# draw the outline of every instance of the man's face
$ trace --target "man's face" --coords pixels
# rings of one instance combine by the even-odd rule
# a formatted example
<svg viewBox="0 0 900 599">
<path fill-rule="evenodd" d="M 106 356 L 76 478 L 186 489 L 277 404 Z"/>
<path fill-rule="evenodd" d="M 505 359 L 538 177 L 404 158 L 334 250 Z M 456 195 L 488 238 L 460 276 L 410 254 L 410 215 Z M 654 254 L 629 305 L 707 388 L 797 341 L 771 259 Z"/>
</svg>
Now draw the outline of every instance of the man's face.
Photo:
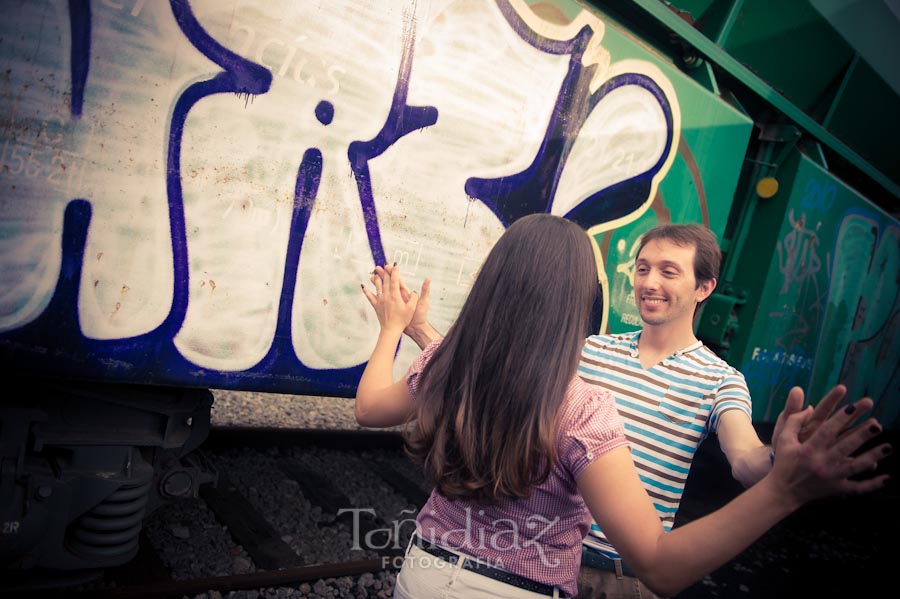
<svg viewBox="0 0 900 599">
<path fill-rule="evenodd" d="M 710 294 L 714 285 L 712 282 L 703 283 L 698 289 L 693 266 L 696 250 L 694 246 L 681 246 L 664 239 L 654 239 L 647 243 L 636 258 L 634 280 L 635 301 L 644 324 L 654 326 L 685 324 L 691 328 L 696 305 Z"/>
</svg>

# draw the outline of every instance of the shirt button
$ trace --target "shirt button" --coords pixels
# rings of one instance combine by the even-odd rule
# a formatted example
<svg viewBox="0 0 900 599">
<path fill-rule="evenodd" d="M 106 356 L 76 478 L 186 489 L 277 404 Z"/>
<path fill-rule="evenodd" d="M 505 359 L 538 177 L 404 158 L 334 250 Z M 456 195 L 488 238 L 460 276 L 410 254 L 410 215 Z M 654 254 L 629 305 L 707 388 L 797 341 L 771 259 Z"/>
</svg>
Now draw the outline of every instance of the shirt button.
<svg viewBox="0 0 900 599">
<path fill-rule="evenodd" d="M 589 451 L 586 454 L 588 458 L 593 458 L 593 453 Z"/>
</svg>

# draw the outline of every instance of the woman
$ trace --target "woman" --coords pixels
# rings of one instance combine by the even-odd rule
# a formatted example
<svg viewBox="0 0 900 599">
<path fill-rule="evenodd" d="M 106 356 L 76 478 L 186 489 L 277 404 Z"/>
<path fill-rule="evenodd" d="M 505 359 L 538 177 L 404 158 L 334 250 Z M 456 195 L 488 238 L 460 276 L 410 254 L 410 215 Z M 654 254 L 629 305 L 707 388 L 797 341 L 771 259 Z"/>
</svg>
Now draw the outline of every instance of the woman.
<svg viewBox="0 0 900 599">
<path fill-rule="evenodd" d="M 873 406 L 868 397 L 835 414 L 802 444 L 797 436 L 811 409 L 789 416 L 778 440 L 778 458 L 770 474 L 723 508 L 666 534 L 635 471 L 612 396 L 574 376 L 598 284 L 592 245 L 583 229 L 560 217 L 540 213 L 520 218 L 502 235 L 486 259 L 458 317 L 444 339 L 427 346 L 400 382 L 391 380 L 394 352 L 417 307 L 418 295 L 405 293 L 398 268 L 376 268 L 375 293 L 362 287 L 378 316 L 382 329 L 357 389 L 356 418 L 363 427 L 387 427 L 409 422 L 406 437 L 408 452 L 421 463 L 436 488 L 417 517 L 417 529 L 395 587 L 395 597 L 504 597 L 575 596 L 582 541 L 592 516 L 645 584 L 662 596 L 676 593 L 734 557 L 776 523 L 810 500 L 839 493 L 864 493 L 883 486 L 886 476 L 854 481 L 850 477 L 874 467 L 891 449 L 883 444 L 852 458 L 852 453 L 881 430 L 873 419 L 851 428 L 854 417 Z"/>
</svg>

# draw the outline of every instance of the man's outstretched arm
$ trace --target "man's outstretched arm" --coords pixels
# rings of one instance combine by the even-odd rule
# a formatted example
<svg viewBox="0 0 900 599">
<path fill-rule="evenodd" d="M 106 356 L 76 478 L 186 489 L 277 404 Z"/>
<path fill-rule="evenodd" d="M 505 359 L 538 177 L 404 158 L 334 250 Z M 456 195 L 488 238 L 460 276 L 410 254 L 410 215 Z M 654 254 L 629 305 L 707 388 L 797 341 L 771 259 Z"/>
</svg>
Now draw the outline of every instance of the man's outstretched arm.
<svg viewBox="0 0 900 599">
<path fill-rule="evenodd" d="M 720 446 L 730 464 L 733 477 L 746 488 L 752 486 L 770 471 L 777 448 L 773 445 L 763 445 L 746 414 L 739 410 L 730 410 L 722 415 L 717 431 Z M 808 439 L 822 423 L 828 419 L 846 394 L 847 390 L 844 385 L 835 385 L 815 407 L 812 414 L 807 420 L 800 432 L 801 441 Z M 784 409 L 777 419 L 773 433 L 773 441 L 778 439 L 787 417 L 802 410 L 804 406 L 804 393 L 801 387 L 794 387 L 790 390 Z"/>
</svg>

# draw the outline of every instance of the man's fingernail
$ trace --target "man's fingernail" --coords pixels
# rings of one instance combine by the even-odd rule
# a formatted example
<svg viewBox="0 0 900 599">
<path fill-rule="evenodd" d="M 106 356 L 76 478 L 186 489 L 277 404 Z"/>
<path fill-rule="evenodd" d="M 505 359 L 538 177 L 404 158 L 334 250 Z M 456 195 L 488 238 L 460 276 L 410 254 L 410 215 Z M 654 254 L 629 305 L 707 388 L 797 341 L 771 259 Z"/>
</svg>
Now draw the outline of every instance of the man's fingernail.
<svg viewBox="0 0 900 599">
<path fill-rule="evenodd" d="M 855 406 L 851 404 L 847 405 L 844 409 L 845 414 L 849 414 L 848 415 L 852 414 L 855 410 Z"/>
</svg>

